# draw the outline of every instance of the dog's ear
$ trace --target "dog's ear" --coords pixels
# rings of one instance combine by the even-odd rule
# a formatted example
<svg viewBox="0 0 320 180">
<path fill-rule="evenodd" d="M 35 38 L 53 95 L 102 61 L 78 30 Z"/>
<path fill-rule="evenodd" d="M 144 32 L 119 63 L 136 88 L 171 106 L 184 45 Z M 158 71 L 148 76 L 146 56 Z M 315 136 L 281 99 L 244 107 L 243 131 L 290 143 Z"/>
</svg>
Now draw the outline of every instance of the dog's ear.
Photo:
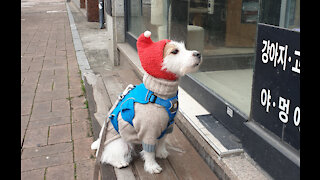
<svg viewBox="0 0 320 180">
<path fill-rule="evenodd" d="M 163 58 L 164 58 L 170 54 L 176 47 L 174 44 L 168 43 L 167 43 L 164 48 L 163 53 Z"/>
</svg>

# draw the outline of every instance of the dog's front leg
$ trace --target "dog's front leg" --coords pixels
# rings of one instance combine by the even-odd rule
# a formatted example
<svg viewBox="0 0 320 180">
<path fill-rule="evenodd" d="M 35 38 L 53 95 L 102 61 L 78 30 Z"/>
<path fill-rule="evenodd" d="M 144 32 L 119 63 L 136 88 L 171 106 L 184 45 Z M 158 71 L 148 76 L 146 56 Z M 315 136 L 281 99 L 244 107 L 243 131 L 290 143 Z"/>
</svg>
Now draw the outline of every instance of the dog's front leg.
<svg viewBox="0 0 320 180">
<path fill-rule="evenodd" d="M 154 150 L 153 152 L 148 152 L 144 150 L 142 151 L 141 152 L 142 158 L 144 159 L 145 163 L 144 162 L 144 167 L 145 171 L 146 171 L 152 174 L 156 173 L 160 173 L 162 170 L 162 169 L 158 163 L 156 162 L 155 158 L 155 154 Z"/>
<path fill-rule="evenodd" d="M 164 159 L 168 157 L 169 153 L 166 148 L 166 144 L 165 140 L 167 135 L 164 135 L 159 141 L 158 145 L 156 147 L 156 157 L 159 158 Z"/>
</svg>

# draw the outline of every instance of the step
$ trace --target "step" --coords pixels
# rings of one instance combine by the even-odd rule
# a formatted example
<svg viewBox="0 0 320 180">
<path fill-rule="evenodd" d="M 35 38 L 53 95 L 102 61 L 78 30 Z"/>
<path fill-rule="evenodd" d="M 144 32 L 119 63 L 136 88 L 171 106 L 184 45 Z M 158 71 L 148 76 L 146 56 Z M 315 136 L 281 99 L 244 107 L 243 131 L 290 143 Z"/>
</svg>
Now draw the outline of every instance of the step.
<svg viewBox="0 0 320 180">
<path fill-rule="evenodd" d="M 218 179 L 200 156 L 177 126 L 175 126 L 172 134 L 167 137 L 168 149 L 170 156 L 166 159 L 157 159 L 157 161 L 163 169 L 161 173 L 156 175 L 152 175 L 146 172 L 143 167 L 143 160 L 136 156 L 129 167 L 120 169 L 114 168 L 114 171 L 117 179 L 133 179 L 137 178 L 142 179 Z M 105 109 L 107 109 L 110 105 L 108 103 L 112 99 L 118 94 L 123 91 L 127 84 L 137 84 L 141 83 L 141 80 L 137 78 L 133 71 L 127 68 L 121 68 L 109 74 L 100 75 L 96 75 L 93 73 L 84 73 L 85 85 L 93 90 L 87 91 L 89 106 L 96 106 L 95 112 L 89 114 L 94 114 L 91 120 L 99 123 L 100 127 L 105 119 L 95 115 L 102 113 L 106 113 Z M 108 166 L 103 165 L 102 170 L 102 177 L 108 172 L 112 174 L 112 169 Z M 98 135 L 98 131 L 100 130 L 99 126 L 94 126 L 93 129 L 96 139 Z M 91 103 L 92 99 L 96 103 Z M 106 89 L 102 89 L 103 85 Z M 103 104 L 103 100 L 107 102 Z M 197 168 L 197 172 L 193 170 Z"/>
<path fill-rule="evenodd" d="M 179 112 L 177 113 L 176 124 L 184 134 L 213 171 L 215 172 L 220 179 L 271 179 L 271 177 L 253 161 L 247 153 L 243 151 L 241 144 L 237 143 L 238 139 L 221 125 L 212 125 L 217 131 L 215 132 L 209 129 L 209 125 L 204 125 L 205 119 L 212 118 L 211 121 L 215 121 L 214 120 L 208 111 L 179 86 Z M 119 53 L 120 62 L 130 65 L 135 70 L 137 75 L 142 79 L 144 72 L 142 67 L 136 50 L 127 43 L 118 43 L 117 46 Z M 227 139 L 222 136 L 232 137 L 229 141 L 229 145 L 225 140 Z M 243 168 L 241 164 L 245 165 Z M 236 145 L 230 145 L 232 144 L 238 144 Z"/>
</svg>

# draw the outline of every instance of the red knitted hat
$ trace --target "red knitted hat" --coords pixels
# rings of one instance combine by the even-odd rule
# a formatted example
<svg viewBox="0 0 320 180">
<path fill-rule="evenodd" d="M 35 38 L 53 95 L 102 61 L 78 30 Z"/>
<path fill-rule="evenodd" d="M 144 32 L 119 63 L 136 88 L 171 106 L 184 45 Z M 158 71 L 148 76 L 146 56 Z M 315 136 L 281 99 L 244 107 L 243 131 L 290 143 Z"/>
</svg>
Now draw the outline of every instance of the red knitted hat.
<svg viewBox="0 0 320 180">
<path fill-rule="evenodd" d="M 175 74 L 167 71 L 165 70 L 167 69 L 161 70 L 163 61 L 163 50 L 167 42 L 171 41 L 167 39 L 161 40 L 157 42 L 153 42 L 150 37 L 151 36 L 151 32 L 149 31 L 145 31 L 145 32 L 141 34 L 137 40 L 136 46 L 137 46 L 138 53 L 143 69 L 149 74 L 154 77 L 169 80 L 176 80 L 177 78 Z"/>
</svg>

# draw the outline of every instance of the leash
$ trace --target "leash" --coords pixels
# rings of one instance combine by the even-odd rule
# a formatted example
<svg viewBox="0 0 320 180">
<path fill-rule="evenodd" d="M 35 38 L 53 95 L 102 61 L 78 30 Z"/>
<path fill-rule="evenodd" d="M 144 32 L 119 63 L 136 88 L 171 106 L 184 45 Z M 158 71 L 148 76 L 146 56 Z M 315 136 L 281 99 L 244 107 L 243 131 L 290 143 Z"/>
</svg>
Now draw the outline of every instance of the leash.
<svg viewBox="0 0 320 180">
<path fill-rule="evenodd" d="M 94 173 L 93 180 L 98 180 L 100 169 L 101 164 L 100 161 L 102 153 L 104 148 L 104 144 L 106 137 L 107 130 L 108 124 L 108 123 L 110 120 L 109 115 L 110 117 L 110 115 L 116 107 L 120 101 L 124 98 L 126 94 L 128 94 L 130 90 L 134 88 L 135 86 L 131 84 L 129 84 L 126 88 L 121 95 L 119 95 L 116 101 L 111 108 L 108 113 L 108 118 L 104 122 L 101 131 L 102 129 L 102 132 L 101 137 L 97 137 L 100 138 L 100 142 L 99 147 L 97 150 L 98 151 L 98 155 L 97 155 L 94 169 Z"/>
</svg>

